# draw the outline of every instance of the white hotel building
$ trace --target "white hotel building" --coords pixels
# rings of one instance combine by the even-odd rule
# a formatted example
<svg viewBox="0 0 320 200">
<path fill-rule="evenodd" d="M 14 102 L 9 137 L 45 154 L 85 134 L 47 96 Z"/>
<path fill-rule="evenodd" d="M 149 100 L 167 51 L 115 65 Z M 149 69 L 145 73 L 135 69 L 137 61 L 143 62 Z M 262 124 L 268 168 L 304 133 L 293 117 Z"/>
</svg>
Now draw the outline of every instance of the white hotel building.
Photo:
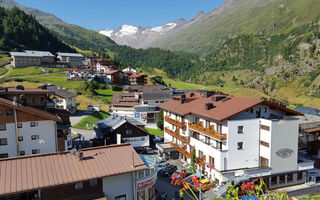
<svg viewBox="0 0 320 200">
<path fill-rule="evenodd" d="M 6 99 L 0 98 L 0 159 L 3 158 L 21 156 L 34 154 L 47 153 L 57 152 L 57 126 L 56 122 L 61 122 L 60 118 L 47 112 L 27 106 L 22 105 Z"/>
<path fill-rule="evenodd" d="M 180 96 L 158 106 L 164 110 L 164 136 L 165 142 L 170 142 L 170 146 L 175 146 L 180 155 L 179 157 L 184 161 L 190 163 L 192 154 L 192 149 L 194 149 L 197 157 L 198 168 L 204 170 L 206 175 L 217 183 L 223 185 L 232 180 L 239 182 L 259 177 L 263 177 L 269 189 L 291 185 L 299 184 L 305 182 L 306 170 L 313 168 L 313 162 L 298 162 L 298 141 L 299 121 L 297 117 L 302 114 L 289 109 L 284 104 L 272 99 L 252 99 L 235 97 L 213 92 L 196 92 Z"/>
</svg>

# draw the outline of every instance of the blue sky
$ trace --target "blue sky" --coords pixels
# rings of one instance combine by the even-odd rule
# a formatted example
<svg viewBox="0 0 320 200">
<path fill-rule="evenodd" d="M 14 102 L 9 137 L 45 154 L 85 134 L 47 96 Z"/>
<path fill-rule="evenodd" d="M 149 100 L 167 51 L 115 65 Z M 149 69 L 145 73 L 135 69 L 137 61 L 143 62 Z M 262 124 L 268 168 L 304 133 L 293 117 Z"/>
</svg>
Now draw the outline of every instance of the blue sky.
<svg viewBox="0 0 320 200">
<path fill-rule="evenodd" d="M 36 8 L 42 11 L 54 14 L 55 15 L 68 23 L 75 24 L 94 30 L 109 28 L 110 29 L 115 29 L 124 24 L 147 26 L 157 26 L 176 19 L 179 18 L 191 19 L 200 11 L 208 12 L 220 6 L 220 5 L 227 0 L 16 0 L 16 2 L 26 6 Z"/>
</svg>

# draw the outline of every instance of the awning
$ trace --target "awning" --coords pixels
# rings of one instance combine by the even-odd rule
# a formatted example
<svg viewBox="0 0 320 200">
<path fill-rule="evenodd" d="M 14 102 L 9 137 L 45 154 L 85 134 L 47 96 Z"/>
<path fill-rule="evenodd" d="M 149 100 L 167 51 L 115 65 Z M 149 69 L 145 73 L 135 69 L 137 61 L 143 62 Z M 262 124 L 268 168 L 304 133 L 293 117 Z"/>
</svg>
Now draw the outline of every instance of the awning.
<svg viewBox="0 0 320 200">
<path fill-rule="evenodd" d="M 316 132 L 320 131 L 320 127 L 318 128 L 316 128 L 304 130 L 307 134 L 308 133 Z"/>
</svg>

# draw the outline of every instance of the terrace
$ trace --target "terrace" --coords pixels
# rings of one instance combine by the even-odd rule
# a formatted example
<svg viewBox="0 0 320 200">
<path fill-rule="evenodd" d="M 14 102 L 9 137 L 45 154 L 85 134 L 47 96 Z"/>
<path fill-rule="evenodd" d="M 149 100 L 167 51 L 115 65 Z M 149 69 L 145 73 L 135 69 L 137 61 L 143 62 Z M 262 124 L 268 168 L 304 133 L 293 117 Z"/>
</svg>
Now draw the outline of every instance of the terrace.
<svg viewBox="0 0 320 200">
<path fill-rule="evenodd" d="M 190 144 L 190 138 L 188 137 L 181 136 L 179 133 L 179 129 L 178 129 L 175 131 L 173 131 L 167 128 L 165 128 L 165 132 L 174 137 L 178 139 L 184 143 Z"/>
<path fill-rule="evenodd" d="M 185 122 L 181 122 L 178 120 L 171 119 L 169 116 L 165 116 L 165 121 L 166 121 L 171 124 L 176 126 L 184 130 L 186 130 L 186 124 Z"/>
<path fill-rule="evenodd" d="M 209 127 L 209 129 L 203 127 L 203 122 L 198 123 L 200 124 L 189 123 L 189 128 L 206 135 L 210 137 L 212 137 L 218 140 L 226 140 L 227 138 L 227 134 L 217 133 L 219 132 L 214 131 L 214 127 L 213 125 Z"/>
</svg>

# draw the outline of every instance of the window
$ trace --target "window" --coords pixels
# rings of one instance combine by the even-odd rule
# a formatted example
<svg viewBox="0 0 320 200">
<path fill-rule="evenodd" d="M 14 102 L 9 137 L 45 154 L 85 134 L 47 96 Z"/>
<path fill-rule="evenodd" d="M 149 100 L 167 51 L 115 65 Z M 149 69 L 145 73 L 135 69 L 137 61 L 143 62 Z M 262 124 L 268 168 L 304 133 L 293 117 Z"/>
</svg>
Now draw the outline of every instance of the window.
<svg viewBox="0 0 320 200">
<path fill-rule="evenodd" d="M 13 110 L 11 110 L 7 109 L 6 112 L 6 116 L 12 116 L 13 114 Z"/>
<path fill-rule="evenodd" d="M 25 155 L 25 151 L 20 151 L 20 154 L 19 152 L 20 156 L 24 156 Z"/>
<path fill-rule="evenodd" d="M 209 165 L 210 169 L 212 167 L 214 167 L 214 158 L 210 156 L 209 157 Z"/>
<path fill-rule="evenodd" d="M 210 138 L 206 136 L 205 137 L 205 143 L 209 145 L 210 145 Z"/>
<path fill-rule="evenodd" d="M 279 180 L 279 184 L 284 184 L 285 182 L 285 175 L 280 175 Z"/>
<path fill-rule="evenodd" d="M 115 197 L 115 200 L 127 200 L 127 198 L 125 194 L 123 195 L 119 195 Z M 139 192 L 138 193 L 139 195 Z M 139 199 L 139 198 L 138 197 L 138 199 Z"/>
<path fill-rule="evenodd" d="M 265 168 L 269 167 L 269 160 L 263 157 L 260 157 L 260 166 L 261 168 Z"/>
<path fill-rule="evenodd" d="M 269 143 L 262 141 L 260 141 L 260 143 L 262 146 L 269 147 Z"/>
<path fill-rule="evenodd" d="M 31 135 L 31 140 L 35 140 L 39 139 L 39 135 Z"/>
<path fill-rule="evenodd" d="M 277 183 L 277 176 L 273 176 L 272 178 L 271 176 L 271 185 L 276 185 Z"/>
<path fill-rule="evenodd" d="M 155 187 L 153 184 L 153 186 L 148 188 L 148 199 L 152 199 L 152 198 L 155 194 Z"/>
<path fill-rule="evenodd" d="M 138 174 L 138 179 L 144 178 L 144 171 L 139 171 Z"/>
<path fill-rule="evenodd" d="M 237 148 L 238 150 L 242 150 L 243 148 L 243 142 L 238 142 L 237 144 Z"/>
<path fill-rule="evenodd" d="M 303 173 L 302 172 L 298 172 L 297 175 L 297 181 L 301 181 L 303 176 Z"/>
<path fill-rule="evenodd" d="M 2 116 L 2 110 L 0 110 L 0 116 Z"/>
<path fill-rule="evenodd" d="M 287 174 L 287 183 L 293 182 L 293 174 L 291 173 L 289 174 Z"/>
<path fill-rule="evenodd" d="M 149 176 L 150 174 L 150 170 L 148 169 L 149 170 L 145 170 L 145 176 Z"/>
<path fill-rule="evenodd" d="M 30 127 L 34 127 L 38 126 L 38 122 L 30 122 Z"/>
<path fill-rule="evenodd" d="M 28 103 L 34 104 L 35 102 L 35 98 L 33 97 L 29 97 L 28 99 Z"/>
<path fill-rule="evenodd" d="M 23 141 L 23 136 L 18 136 L 18 141 Z"/>
<path fill-rule="evenodd" d="M 222 142 L 218 142 L 218 140 L 216 144 L 216 149 L 222 150 Z"/>
<path fill-rule="evenodd" d="M 90 180 L 90 186 L 94 188 L 95 187 L 97 187 L 97 183 L 98 185 L 97 180 L 98 179 L 92 179 L 94 180 Z"/>
<path fill-rule="evenodd" d="M 145 190 L 141 190 L 143 191 L 138 191 L 137 194 L 138 199 L 137 197 L 137 199 L 141 200 L 139 199 L 144 200 L 145 198 Z"/>
<path fill-rule="evenodd" d="M 1 155 L 0 153 L 0 158 L 8 158 L 8 156 L 9 158 L 8 153 L 2 153 Z"/>
<path fill-rule="evenodd" d="M 245 127 L 242 126 L 238 126 L 238 133 L 243 133 L 243 128 Z"/>
<path fill-rule="evenodd" d="M 40 149 L 32 149 L 32 154 L 39 154 L 40 153 Z"/>
<path fill-rule="evenodd" d="M 199 133 L 195 132 L 193 132 L 193 136 L 194 138 L 199 140 Z"/>
<path fill-rule="evenodd" d="M 8 145 L 7 144 L 7 138 L 0 138 L 0 146 Z"/>
<path fill-rule="evenodd" d="M 264 110 L 265 114 L 267 111 L 267 107 L 265 107 Z"/>
<path fill-rule="evenodd" d="M 22 128 L 22 123 L 20 122 L 17 123 L 17 128 Z"/>
<path fill-rule="evenodd" d="M 253 109 L 250 109 L 250 112 L 253 113 Z"/>
<path fill-rule="evenodd" d="M 42 98 L 41 96 L 40 101 L 42 104 L 45 100 L 45 98 L 43 97 Z"/>
<path fill-rule="evenodd" d="M 126 135 L 131 135 L 132 134 L 132 130 L 126 130 Z"/>
<path fill-rule="evenodd" d="M 6 124 L 0 124 L 0 131 L 2 131 L 6 130 Z"/>
<path fill-rule="evenodd" d="M 263 130 L 270 131 L 270 127 L 269 126 L 261 125 L 260 124 L 260 128 Z"/>
<path fill-rule="evenodd" d="M 78 190 L 82 190 L 83 188 L 83 182 L 79 182 L 75 184 L 75 189 Z"/>
</svg>

